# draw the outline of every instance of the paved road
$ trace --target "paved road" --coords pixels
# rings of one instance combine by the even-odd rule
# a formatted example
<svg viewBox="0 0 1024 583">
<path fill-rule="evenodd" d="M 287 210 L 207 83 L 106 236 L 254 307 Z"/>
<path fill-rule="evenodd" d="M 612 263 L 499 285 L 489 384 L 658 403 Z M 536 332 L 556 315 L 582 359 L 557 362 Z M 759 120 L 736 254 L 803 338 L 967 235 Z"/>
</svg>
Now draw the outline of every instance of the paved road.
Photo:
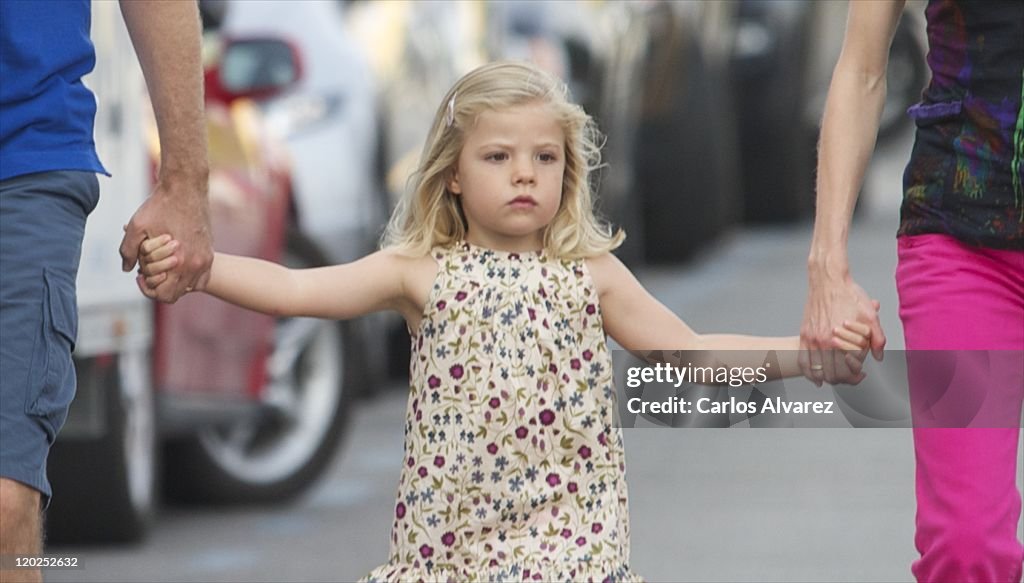
<svg viewBox="0 0 1024 583">
<path fill-rule="evenodd" d="M 653 581 L 910 581 L 908 565 L 913 558 L 913 462 L 909 431 L 875 429 L 671 430 L 631 429 L 626 436 L 632 531 L 632 562 L 636 571 Z M 269 510 L 167 509 L 145 545 L 119 548 L 51 548 L 48 552 L 79 555 L 86 570 L 48 572 L 49 581 L 352 581 L 385 560 L 401 454 L 405 392 L 400 385 L 360 407 L 342 452 L 329 474 L 310 494 L 291 506 Z M 805 260 L 811 225 L 739 232 L 689 266 L 644 271 L 639 275 L 651 291 L 700 331 L 733 331 L 777 335 L 797 333 L 805 292 Z M 910 144 L 903 140 L 880 154 L 879 164 L 868 183 L 868 209 L 851 235 L 852 270 L 859 282 L 883 302 L 883 321 L 892 349 L 903 348 L 892 277 L 895 265 L 894 237 L 901 161 L 906 159 Z"/>
</svg>

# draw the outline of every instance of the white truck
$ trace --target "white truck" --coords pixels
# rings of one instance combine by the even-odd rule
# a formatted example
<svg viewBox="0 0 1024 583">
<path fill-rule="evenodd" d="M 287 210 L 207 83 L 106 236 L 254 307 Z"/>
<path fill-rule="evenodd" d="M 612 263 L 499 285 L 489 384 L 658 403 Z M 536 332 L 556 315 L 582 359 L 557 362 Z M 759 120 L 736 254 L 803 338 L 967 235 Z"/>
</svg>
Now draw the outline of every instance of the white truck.
<svg viewBox="0 0 1024 583">
<path fill-rule="evenodd" d="M 87 221 L 78 280 L 79 333 L 74 354 L 78 378 L 77 394 L 65 425 L 51 451 L 49 469 L 54 495 L 47 517 L 48 537 L 52 540 L 80 540 L 84 539 L 135 540 L 142 536 L 153 511 L 157 447 L 153 390 L 150 373 L 153 305 L 135 289 L 134 274 L 122 272 L 118 250 L 124 225 L 148 194 L 150 170 L 142 124 L 145 90 L 142 74 L 118 8 L 115 2 L 92 2 L 92 35 L 97 57 L 96 70 L 84 80 L 95 93 L 98 104 L 94 135 L 100 158 L 114 176 L 100 179 L 101 194 L 98 205 Z"/>
<path fill-rule="evenodd" d="M 75 353 L 79 389 L 65 425 L 52 450 L 49 467 L 54 496 L 46 521 L 50 541 L 129 542 L 143 537 L 155 510 L 158 490 L 184 501 L 229 504 L 272 503 L 290 499 L 308 488 L 326 468 L 341 441 L 351 395 L 364 383 L 362 345 L 352 324 L 302 318 L 274 319 L 195 293 L 171 306 L 151 304 L 136 288 L 133 275 L 122 273 L 118 248 L 125 224 L 148 194 L 158 147 L 141 72 L 115 2 L 93 2 L 92 37 L 98 59 L 95 72 L 85 79 L 99 101 L 94 136 L 101 158 L 114 177 L 101 179 L 100 203 L 87 222 L 78 282 L 80 328 Z M 235 35 L 218 50 L 208 50 L 206 124 L 210 149 L 210 219 L 219 250 L 297 265 L 321 265 L 327 262 L 313 242 L 341 253 L 352 253 L 343 206 L 321 199 L 339 220 L 318 222 L 316 230 L 300 216 L 321 216 L 308 197 L 294 195 L 293 175 L 283 143 L 269 131 L 251 97 L 287 90 L 301 79 L 298 48 L 267 34 L 253 38 Z M 250 64 L 278 60 L 285 55 L 295 75 L 272 86 L 260 86 L 246 76 Z M 224 80 L 250 79 L 248 88 L 227 87 Z M 216 49 L 222 40 L 212 33 L 203 48 Z"/>
</svg>

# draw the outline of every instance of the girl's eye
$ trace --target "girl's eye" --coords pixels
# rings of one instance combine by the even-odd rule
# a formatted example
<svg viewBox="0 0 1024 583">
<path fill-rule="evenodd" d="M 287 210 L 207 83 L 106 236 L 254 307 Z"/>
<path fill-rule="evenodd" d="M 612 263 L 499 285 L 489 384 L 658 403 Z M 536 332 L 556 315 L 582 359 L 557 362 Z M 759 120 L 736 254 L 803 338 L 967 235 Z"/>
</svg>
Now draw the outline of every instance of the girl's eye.
<svg viewBox="0 0 1024 583">
<path fill-rule="evenodd" d="M 539 159 L 543 162 L 553 162 L 557 161 L 557 156 L 554 154 L 545 152 L 538 155 Z"/>
<path fill-rule="evenodd" d="M 504 152 L 497 152 L 486 155 L 485 159 L 493 161 L 503 161 L 508 158 L 508 154 Z"/>
</svg>

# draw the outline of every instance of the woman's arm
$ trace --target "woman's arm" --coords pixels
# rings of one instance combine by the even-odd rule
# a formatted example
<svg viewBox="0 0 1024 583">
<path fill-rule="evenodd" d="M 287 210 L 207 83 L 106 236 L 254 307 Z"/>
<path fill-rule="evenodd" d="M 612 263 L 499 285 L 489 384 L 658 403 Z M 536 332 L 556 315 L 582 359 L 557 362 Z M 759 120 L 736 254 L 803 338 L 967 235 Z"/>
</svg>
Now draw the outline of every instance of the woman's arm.
<svg viewBox="0 0 1024 583">
<path fill-rule="evenodd" d="M 888 53 L 905 0 L 850 2 L 846 33 L 842 51 L 834 70 L 826 102 L 819 144 L 816 217 L 808 263 L 809 290 L 801 332 L 801 348 L 816 352 L 810 356 L 814 363 L 829 364 L 822 351 L 831 351 L 833 346 L 831 330 L 844 320 L 858 320 L 871 325 L 872 350 L 876 359 L 881 359 L 885 338 L 869 297 L 855 282 L 849 273 L 847 243 L 852 214 L 874 146 L 885 100 Z M 808 374 L 822 379 L 822 374 L 805 369 Z"/>
</svg>

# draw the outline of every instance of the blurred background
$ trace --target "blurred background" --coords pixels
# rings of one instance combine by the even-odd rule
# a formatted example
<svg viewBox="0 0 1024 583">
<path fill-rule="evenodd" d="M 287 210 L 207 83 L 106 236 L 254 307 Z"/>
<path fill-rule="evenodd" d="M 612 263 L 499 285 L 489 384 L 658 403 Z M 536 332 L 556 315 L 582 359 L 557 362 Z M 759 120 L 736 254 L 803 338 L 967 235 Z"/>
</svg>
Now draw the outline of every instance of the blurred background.
<svg viewBox="0 0 1024 583">
<path fill-rule="evenodd" d="M 490 59 L 529 59 L 562 77 L 608 138 L 596 180 L 600 214 L 629 234 L 619 254 L 655 295 L 697 329 L 779 335 L 799 333 L 814 196 L 815 140 L 832 68 L 842 46 L 846 1 L 762 0 L 488 2 L 344 0 L 201 0 L 211 169 L 210 200 L 217 248 L 303 267 L 348 262 L 372 251 L 416 161 L 437 104 L 456 78 Z M 149 304 L 120 270 L 113 237 L 148 190 L 159 154 L 155 127 L 128 41 L 113 3 L 94 2 L 93 36 L 99 64 L 88 82 L 98 95 L 97 141 L 102 159 L 114 170 L 87 231 L 79 288 L 78 396 L 49 463 L 55 496 L 47 517 L 50 552 L 80 556 L 85 570 L 47 572 L 52 581 L 352 581 L 387 559 L 390 517 L 401 457 L 408 351 L 407 331 L 398 316 L 378 315 L 340 323 L 296 318 L 276 320 L 192 295 L 172 306 Z M 628 430 L 634 568 L 652 580 L 909 580 L 913 520 L 912 453 L 907 431 L 735 430 Z M 890 348 L 903 347 L 892 280 L 901 173 L 913 139 L 904 114 L 927 82 L 922 1 L 910 1 L 893 42 L 879 147 L 856 214 L 850 249 L 854 277 L 881 301 Z"/>
</svg>

